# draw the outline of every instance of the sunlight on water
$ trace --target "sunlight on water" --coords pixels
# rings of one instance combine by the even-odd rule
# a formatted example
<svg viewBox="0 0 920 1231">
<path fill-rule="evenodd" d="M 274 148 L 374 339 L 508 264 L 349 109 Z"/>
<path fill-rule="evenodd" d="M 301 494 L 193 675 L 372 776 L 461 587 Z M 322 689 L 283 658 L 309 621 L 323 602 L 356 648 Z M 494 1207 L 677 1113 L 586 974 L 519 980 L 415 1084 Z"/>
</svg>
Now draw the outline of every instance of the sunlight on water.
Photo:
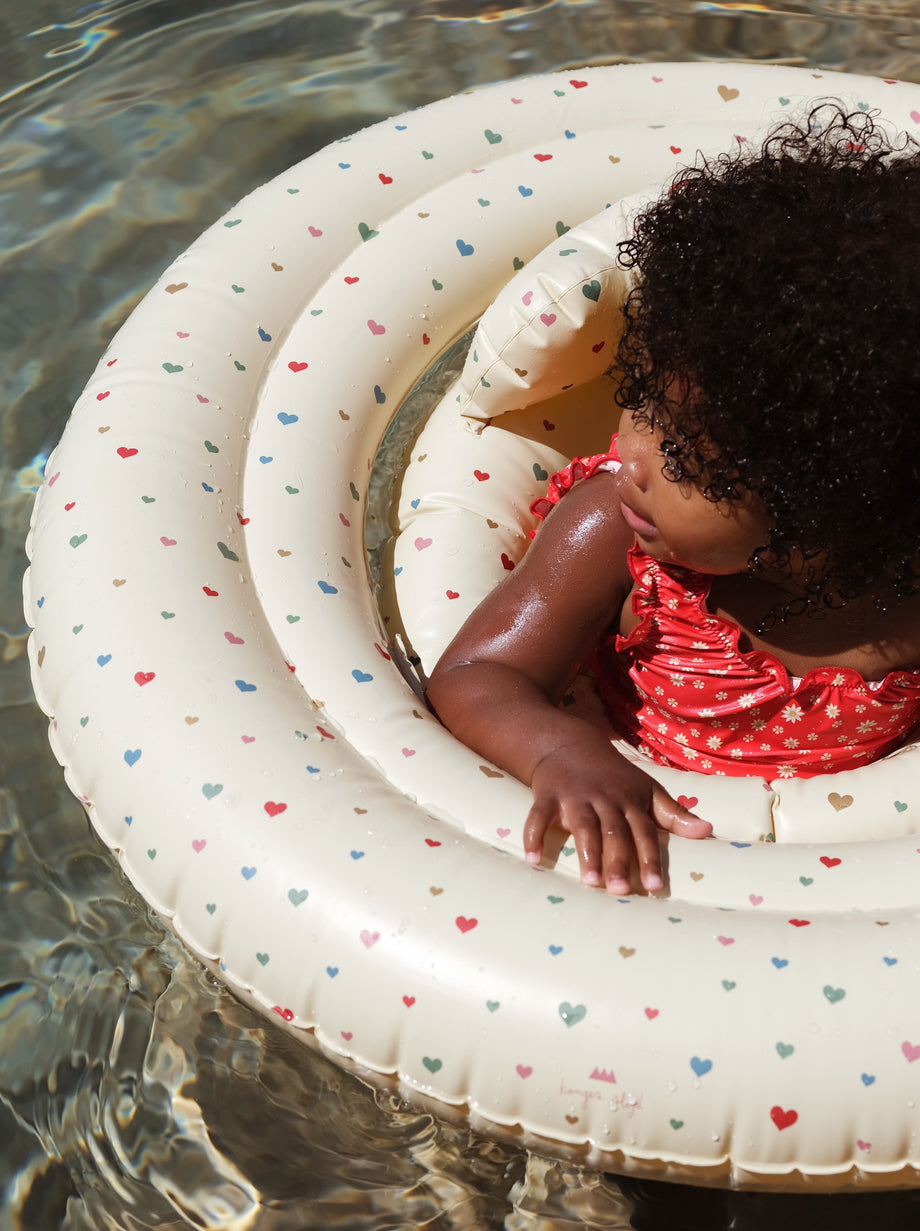
<svg viewBox="0 0 920 1231">
<path fill-rule="evenodd" d="M 228 0 L 131 0 L 81 4 L 73 0 L 10 0 L 0 13 L 0 349 L 0 1138 L 0 1227 L 33 1231 L 208 1227 L 255 1229 L 507 1228 L 511 1231 L 556 1231 L 565 1227 L 652 1228 L 914 1226 L 917 1209 L 908 1197 L 829 1199 L 742 1201 L 669 1187 L 630 1185 L 485 1140 L 371 1091 L 231 998 L 147 911 L 93 836 L 47 747 L 45 720 L 31 700 L 20 590 L 30 506 L 50 450 L 98 354 L 156 276 L 209 222 L 252 188 L 328 142 L 379 119 L 481 83 L 559 67 L 633 60 L 724 59 L 770 61 L 920 79 L 920 6 L 910 0 L 789 0 L 775 5 L 664 0 L 575 0 L 541 3 L 459 0 L 235 2 Z"/>
</svg>

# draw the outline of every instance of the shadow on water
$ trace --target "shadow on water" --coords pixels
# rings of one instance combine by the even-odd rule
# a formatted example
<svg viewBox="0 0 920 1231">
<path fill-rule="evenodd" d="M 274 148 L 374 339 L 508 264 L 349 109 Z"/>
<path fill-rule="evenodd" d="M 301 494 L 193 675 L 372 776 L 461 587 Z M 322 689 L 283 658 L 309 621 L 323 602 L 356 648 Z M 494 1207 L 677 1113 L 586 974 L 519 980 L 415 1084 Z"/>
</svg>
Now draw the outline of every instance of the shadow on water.
<svg viewBox="0 0 920 1231">
<path fill-rule="evenodd" d="M 843 1194 L 837 1195 L 726 1192 L 643 1181 L 621 1179 L 619 1183 L 623 1194 L 635 1205 L 630 1224 L 637 1231 L 777 1231 L 780 1227 L 787 1231 L 913 1231 L 920 1219 L 920 1192 Z"/>
<path fill-rule="evenodd" d="M 773 7 L 678 0 L 418 1 L 275 0 L 273 4 L 234 0 L 31 0 L 0 13 L 0 716 L 0 1231 L 215 1228 L 266 1231 L 408 1228 L 549 1231 L 580 1227 L 665 1231 L 776 1228 L 806 1231 L 915 1227 L 920 1211 L 915 1193 L 839 1197 L 730 1194 L 615 1179 L 521 1152 L 407 1108 L 306 1050 L 225 992 L 149 913 L 90 832 L 48 749 L 44 719 L 31 700 L 19 593 L 31 497 L 43 460 L 99 353 L 161 269 L 211 221 L 254 186 L 330 141 L 391 114 L 491 80 L 584 63 L 698 59 L 769 60 L 920 80 L 920 6 L 906 0 L 791 0 Z"/>
</svg>

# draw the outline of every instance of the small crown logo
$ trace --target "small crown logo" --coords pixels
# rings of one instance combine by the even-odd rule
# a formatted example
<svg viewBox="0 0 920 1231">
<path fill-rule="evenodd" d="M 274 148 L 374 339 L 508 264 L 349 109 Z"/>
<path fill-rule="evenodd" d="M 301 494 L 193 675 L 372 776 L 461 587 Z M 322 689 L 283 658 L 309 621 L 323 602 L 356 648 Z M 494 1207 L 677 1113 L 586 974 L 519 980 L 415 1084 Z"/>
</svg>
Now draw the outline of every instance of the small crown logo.
<svg viewBox="0 0 920 1231">
<path fill-rule="evenodd" d="M 590 1075 L 590 1079 L 594 1080 L 607 1082 L 613 1084 L 617 1084 L 615 1075 L 613 1071 L 595 1067 Z"/>
</svg>

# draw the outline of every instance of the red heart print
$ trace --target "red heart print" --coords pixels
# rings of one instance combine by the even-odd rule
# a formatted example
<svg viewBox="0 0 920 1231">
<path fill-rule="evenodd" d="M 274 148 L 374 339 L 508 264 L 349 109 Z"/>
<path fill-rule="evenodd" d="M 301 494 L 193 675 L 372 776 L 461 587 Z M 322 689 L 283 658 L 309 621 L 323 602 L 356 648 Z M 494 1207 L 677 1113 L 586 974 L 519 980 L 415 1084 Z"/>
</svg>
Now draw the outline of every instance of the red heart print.
<svg viewBox="0 0 920 1231">
<path fill-rule="evenodd" d="M 116 451 L 119 456 L 124 459 L 137 455 L 138 451 L 136 448 L 121 446 Z"/>
<path fill-rule="evenodd" d="M 70 512 L 74 506 L 75 508 L 75 502 L 70 502 L 64 505 L 66 511 Z"/>
<path fill-rule="evenodd" d="M 657 1009 L 647 1007 L 643 1010 L 646 1016 L 649 1020 L 654 1020 L 659 1014 L 659 1010 Z"/>
<path fill-rule="evenodd" d="M 820 856 L 820 861 L 826 868 L 832 868 L 841 864 L 842 860 L 838 857 Z"/>
<path fill-rule="evenodd" d="M 425 838 L 425 842 L 428 846 L 433 848 L 441 846 L 441 841 L 435 840 L 429 838 Z"/>
<path fill-rule="evenodd" d="M 490 478 L 490 474 L 486 472 L 476 469 L 474 473 L 475 478 L 480 482 L 484 482 Z"/>
<path fill-rule="evenodd" d="M 678 795 L 678 803 L 690 811 L 699 804 L 699 799 L 696 797 L 692 797 L 684 795 Z"/>
<path fill-rule="evenodd" d="M 155 672 L 147 672 L 139 671 L 135 673 L 134 678 L 135 682 L 140 686 L 144 686 L 150 682 L 155 678 Z"/>
<path fill-rule="evenodd" d="M 301 372 L 307 369 L 309 365 L 305 362 L 295 361 L 289 361 L 288 367 L 292 372 L 297 373 Z"/>
<path fill-rule="evenodd" d="M 285 1021 L 290 1022 L 293 1020 L 294 1016 L 293 1012 L 288 1008 L 282 1008 L 276 1005 L 277 1006 L 273 1006 L 273 1011 L 284 1019 Z"/>
<path fill-rule="evenodd" d="M 240 525 L 244 526 L 248 525 L 250 521 L 250 517 L 243 517 L 241 513 L 237 511 L 237 517 Z"/>
<path fill-rule="evenodd" d="M 453 600 L 459 597 L 459 592 L 453 591 L 448 589 L 446 592 L 446 595 L 449 600 Z"/>
<path fill-rule="evenodd" d="M 378 176 L 379 179 L 383 185 L 390 185 L 393 181 L 392 177 L 389 176 L 384 173 L 379 173 Z"/>
<path fill-rule="evenodd" d="M 808 926 L 810 925 L 810 921 L 803 919 L 797 919 L 795 918 L 788 921 L 791 925 L 798 928 Z"/>
<path fill-rule="evenodd" d="M 671 144 L 670 149 L 673 155 L 679 154 L 681 151 L 681 147 L 677 147 Z"/>
<path fill-rule="evenodd" d="M 274 817 L 286 811 L 287 807 L 286 803 L 270 801 L 266 801 L 263 808 L 270 817 Z"/>
<path fill-rule="evenodd" d="M 501 552 L 501 560 L 503 567 L 506 571 L 512 571 L 515 567 L 515 563 L 505 552 Z"/>
<path fill-rule="evenodd" d="M 104 391 L 96 395 L 96 400 L 101 402 L 106 399 L 109 395 L 109 391 Z"/>
<path fill-rule="evenodd" d="M 781 1131 L 797 1122 L 798 1116 L 797 1112 L 791 1109 L 785 1110 L 777 1105 L 770 1110 L 770 1117 L 777 1128 Z"/>
<path fill-rule="evenodd" d="M 478 919 L 474 917 L 472 918 L 467 918 L 461 915 L 457 917 L 455 921 L 458 928 L 462 933 L 467 933 L 476 927 L 478 923 Z"/>
<path fill-rule="evenodd" d="M 356 284 L 360 279 L 356 276 L 345 276 L 344 280 L 347 285 L 352 285 Z"/>
<path fill-rule="evenodd" d="M 411 1008 L 416 1002 L 416 998 L 413 996 L 404 995 L 402 998 L 403 1002 L 406 1006 Z"/>
<path fill-rule="evenodd" d="M 571 79 L 570 83 L 575 89 L 579 89 L 584 88 L 588 85 L 588 82 L 583 80 Z"/>
<path fill-rule="evenodd" d="M 543 162 L 551 160 L 553 156 L 550 154 L 535 154 L 534 157 L 538 162 Z"/>
<path fill-rule="evenodd" d="M 207 586 L 203 586 L 203 591 L 206 595 L 210 597 L 214 597 L 219 596 L 219 592 L 215 590 L 211 589 Z"/>
<path fill-rule="evenodd" d="M 598 343 L 591 346 L 593 353 L 598 354 L 605 347 L 605 343 L 606 342 L 602 341 Z"/>
</svg>

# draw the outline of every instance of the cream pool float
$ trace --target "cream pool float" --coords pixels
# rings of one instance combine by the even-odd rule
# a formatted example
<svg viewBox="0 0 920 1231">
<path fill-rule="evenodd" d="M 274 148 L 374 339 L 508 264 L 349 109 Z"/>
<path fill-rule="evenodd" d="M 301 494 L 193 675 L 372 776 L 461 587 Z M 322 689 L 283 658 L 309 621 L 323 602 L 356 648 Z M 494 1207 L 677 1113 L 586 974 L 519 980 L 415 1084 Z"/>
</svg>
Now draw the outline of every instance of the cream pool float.
<svg viewBox="0 0 920 1231">
<path fill-rule="evenodd" d="M 71 789 L 152 909 L 239 995 L 366 1077 L 476 1127 L 594 1167 L 709 1184 L 836 1189 L 917 1184 L 920 1083 L 920 751 L 913 746 L 856 773 L 768 784 L 650 769 L 717 825 L 713 841 L 666 841 L 667 892 L 618 900 L 580 886 L 570 846 L 540 872 L 525 866 L 519 840 L 530 792 L 457 743 L 424 707 L 424 673 L 471 606 L 522 555 L 533 521 L 526 509 L 552 469 L 607 442 L 611 305 L 625 290 L 614 247 L 637 204 L 656 195 L 681 163 L 750 139 L 820 96 L 879 111 L 899 130 L 920 124 L 920 87 L 777 67 L 725 64 L 643 65 L 580 70 L 499 84 L 387 121 L 324 149 L 245 198 L 173 263 L 112 342 L 73 412 L 36 501 L 25 590 L 35 691 Z M 483 316 L 461 373 L 414 440 L 393 515 L 397 531 L 380 578 L 370 572 L 366 540 L 369 486 L 384 432 L 418 381 Z"/>
</svg>

